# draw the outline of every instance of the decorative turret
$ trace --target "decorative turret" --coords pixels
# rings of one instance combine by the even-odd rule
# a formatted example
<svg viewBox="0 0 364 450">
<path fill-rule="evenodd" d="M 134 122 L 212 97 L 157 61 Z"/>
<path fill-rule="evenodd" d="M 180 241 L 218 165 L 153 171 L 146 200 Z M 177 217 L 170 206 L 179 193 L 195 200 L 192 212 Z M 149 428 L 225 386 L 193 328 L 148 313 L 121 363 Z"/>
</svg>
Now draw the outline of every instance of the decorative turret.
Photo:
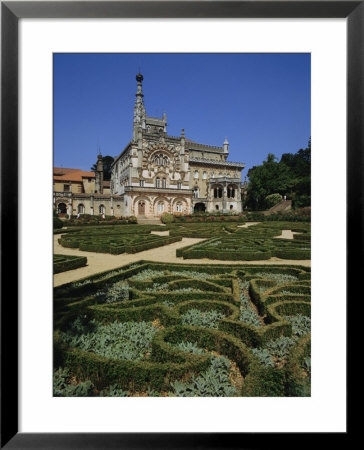
<svg viewBox="0 0 364 450">
<path fill-rule="evenodd" d="M 138 138 L 138 128 L 145 129 L 146 113 L 144 104 L 143 99 L 144 96 L 142 91 L 142 87 L 143 75 L 139 73 L 136 76 L 137 85 L 137 89 L 136 98 L 134 109 L 133 130 L 133 140 L 136 142 Z"/>
<path fill-rule="evenodd" d="M 96 166 L 95 177 L 95 193 L 103 194 L 103 165 L 102 156 L 99 152 Z"/>
<path fill-rule="evenodd" d="M 227 137 L 225 137 L 225 140 L 223 145 L 224 153 L 224 154 L 228 155 L 229 151 L 229 143 L 227 139 Z"/>
<path fill-rule="evenodd" d="M 184 129 L 182 129 L 181 132 L 181 155 L 184 155 L 185 153 L 185 138 Z"/>
</svg>

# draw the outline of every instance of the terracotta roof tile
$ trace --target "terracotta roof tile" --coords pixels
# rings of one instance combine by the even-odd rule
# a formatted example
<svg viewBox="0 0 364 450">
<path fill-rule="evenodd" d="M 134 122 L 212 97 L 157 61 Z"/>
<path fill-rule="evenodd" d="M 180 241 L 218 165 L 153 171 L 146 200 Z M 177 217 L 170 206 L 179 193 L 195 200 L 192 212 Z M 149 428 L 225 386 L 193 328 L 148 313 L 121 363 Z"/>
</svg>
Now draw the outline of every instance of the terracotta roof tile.
<svg viewBox="0 0 364 450">
<path fill-rule="evenodd" d="M 95 178 L 95 173 L 93 172 L 83 171 L 79 169 L 65 168 L 56 168 L 56 167 L 53 169 L 54 181 L 77 181 L 82 182 L 83 178 Z"/>
</svg>

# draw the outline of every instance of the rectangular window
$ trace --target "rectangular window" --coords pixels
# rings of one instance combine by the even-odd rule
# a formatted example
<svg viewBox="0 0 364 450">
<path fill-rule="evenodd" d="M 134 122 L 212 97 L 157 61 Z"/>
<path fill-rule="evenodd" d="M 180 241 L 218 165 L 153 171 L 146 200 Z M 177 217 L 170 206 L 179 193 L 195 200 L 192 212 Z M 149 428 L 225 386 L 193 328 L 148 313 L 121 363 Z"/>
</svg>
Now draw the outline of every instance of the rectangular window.
<svg viewBox="0 0 364 450">
<path fill-rule="evenodd" d="M 180 183 L 179 181 L 177 184 L 177 189 L 181 189 L 182 185 L 181 181 Z"/>
<path fill-rule="evenodd" d="M 71 186 L 69 185 L 64 185 L 64 192 L 71 192 Z"/>
<path fill-rule="evenodd" d="M 140 181 L 139 184 L 140 182 L 140 187 L 144 187 L 144 180 L 140 180 Z"/>
<path fill-rule="evenodd" d="M 162 180 L 162 188 L 166 188 L 166 180 L 164 177 Z"/>
</svg>

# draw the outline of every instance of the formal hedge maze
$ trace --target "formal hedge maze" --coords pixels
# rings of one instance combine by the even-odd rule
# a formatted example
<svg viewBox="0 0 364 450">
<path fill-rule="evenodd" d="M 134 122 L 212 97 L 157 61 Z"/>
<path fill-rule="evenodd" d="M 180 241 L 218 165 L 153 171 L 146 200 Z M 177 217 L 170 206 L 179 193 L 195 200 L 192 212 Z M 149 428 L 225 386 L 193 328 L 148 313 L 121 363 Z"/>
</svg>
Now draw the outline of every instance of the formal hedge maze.
<svg viewBox="0 0 364 450">
<path fill-rule="evenodd" d="M 127 253 L 135 253 L 173 243 L 181 240 L 183 238 L 176 236 L 160 236 L 150 233 L 155 230 L 162 231 L 160 227 L 153 227 L 133 225 L 123 225 L 125 226 L 114 227 L 110 226 L 101 228 L 85 229 L 72 232 L 62 235 L 58 241 L 63 247 L 76 248 L 85 251 L 116 254 Z"/>
<path fill-rule="evenodd" d="M 207 238 L 223 236 L 228 236 L 234 233 L 238 230 L 239 223 L 232 223 L 198 223 L 176 224 L 170 224 L 167 226 L 170 231 L 171 236 L 189 237 L 196 238 Z"/>
<path fill-rule="evenodd" d="M 230 265 L 206 265 L 166 264 L 142 261 L 55 288 L 54 295 L 54 396 L 310 396 L 310 269 L 302 266 Z"/>
<path fill-rule="evenodd" d="M 77 256 L 62 255 L 54 254 L 53 257 L 53 272 L 54 274 L 74 269 L 85 266 L 87 263 L 87 257 Z"/>
<path fill-rule="evenodd" d="M 210 235 L 210 239 L 197 244 L 179 249 L 175 252 L 177 257 L 182 257 L 186 259 L 196 259 L 205 258 L 221 260 L 266 260 L 272 257 L 277 257 L 283 259 L 299 260 L 310 259 L 311 255 L 310 248 L 310 224 L 302 223 L 293 225 L 282 222 L 276 223 L 264 223 L 246 228 L 242 228 L 234 224 L 227 226 L 223 224 L 219 224 Z M 293 234 L 294 239 L 290 239 L 278 238 L 285 229 L 293 231 L 301 234 Z M 183 230 L 170 231 L 172 236 L 181 234 L 186 235 L 191 231 L 186 228 Z M 209 230 L 200 231 L 206 235 Z M 196 234 L 200 234 L 198 229 Z"/>
</svg>

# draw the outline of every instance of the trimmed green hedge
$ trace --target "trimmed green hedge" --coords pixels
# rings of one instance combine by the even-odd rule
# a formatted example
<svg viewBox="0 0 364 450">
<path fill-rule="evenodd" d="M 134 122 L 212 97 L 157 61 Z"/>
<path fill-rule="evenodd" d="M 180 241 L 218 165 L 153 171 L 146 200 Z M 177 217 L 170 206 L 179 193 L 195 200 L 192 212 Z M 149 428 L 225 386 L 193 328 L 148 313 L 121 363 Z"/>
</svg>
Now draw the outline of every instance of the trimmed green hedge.
<svg viewBox="0 0 364 450">
<path fill-rule="evenodd" d="M 172 391 L 171 383 L 180 380 L 186 381 L 202 374 L 208 369 L 210 362 L 209 352 L 224 356 L 234 363 L 245 380 L 239 395 L 260 396 L 288 396 L 307 391 L 306 381 L 297 365 L 302 364 L 302 355 L 307 353 L 306 348 L 301 346 L 301 339 L 292 349 L 286 364 L 271 368 L 264 367 L 252 351 L 281 336 L 292 337 L 292 325 L 283 317 L 287 315 L 310 314 L 310 288 L 309 283 L 310 269 L 305 267 L 250 265 L 206 265 L 170 264 L 141 261 L 111 271 L 107 271 L 79 281 L 55 288 L 54 368 L 65 367 L 80 381 L 90 380 L 98 390 L 116 384 L 130 393 L 151 389 L 161 392 Z M 152 322 L 157 329 L 152 340 L 151 351 L 140 360 L 120 360 L 104 357 L 92 352 L 70 347 L 62 340 L 62 332 L 68 330 L 71 323 L 78 317 L 87 322 L 95 320 L 104 324 L 119 322 Z M 261 325 L 252 325 L 240 319 L 241 309 L 248 306 L 240 302 L 242 294 L 247 295 L 252 308 L 258 307 Z M 191 310 L 198 310 L 203 315 L 213 313 L 217 324 L 196 321 L 202 326 L 183 325 L 183 316 Z M 129 296 L 121 298 L 114 303 L 105 303 L 105 294 L 120 281 L 129 286 Z M 203 354 L 187 353 L 175 346 L 183 342 L 190 342 L 205 350 Z M 301 277 L 308 278 L 302 282 Z"/>
<path fill-rule="evenodd" d="M 121 234 L 102 232 L 104 233 L 88 233 L 76 232 L 61 237 L 58 241 L 62 246 L 72 248 L 78 248 L 83 251 L 117 254 L 126 253 L 135 253 L 170 244 L 181 240 L 181 237 L 177 237 L 162 236 L 147 234 Z"/>
<path fill-rule="evenodd" d="M 87 263 L 87 257 L 65 255 L 53 254 L 53 273 L 55 274 L 85 266 Z"/>
<path fill-rule="evenodd" d="M 283 259 L 310 259 L 311 255 L 310 246 L 310 223 L 304 223 L 296 224 L 293 226 L 288 222 L 278 222 L 276 223 L 263 223 L 246 228 L 242 228 L 236 225 L 228 228 L 222 224 L 212 226 L 208 225 L 204 227 L 194 225 L 186 226 L 182 226 L 171 228 L 171 235 L 177 235 L 189 237 L 199 237 L 210 238 L 206 241 L 202 242 L 193 245 L 178 249 L 175 256 L 187 259 L 200 259 L 205 258 L 221 260 L 265 260 L 275 257 Z M 288 240 L 279 238 L 283 230 L 290 229 L 294 231 L 302 233 L 306 238 Z"/>
</svg>

